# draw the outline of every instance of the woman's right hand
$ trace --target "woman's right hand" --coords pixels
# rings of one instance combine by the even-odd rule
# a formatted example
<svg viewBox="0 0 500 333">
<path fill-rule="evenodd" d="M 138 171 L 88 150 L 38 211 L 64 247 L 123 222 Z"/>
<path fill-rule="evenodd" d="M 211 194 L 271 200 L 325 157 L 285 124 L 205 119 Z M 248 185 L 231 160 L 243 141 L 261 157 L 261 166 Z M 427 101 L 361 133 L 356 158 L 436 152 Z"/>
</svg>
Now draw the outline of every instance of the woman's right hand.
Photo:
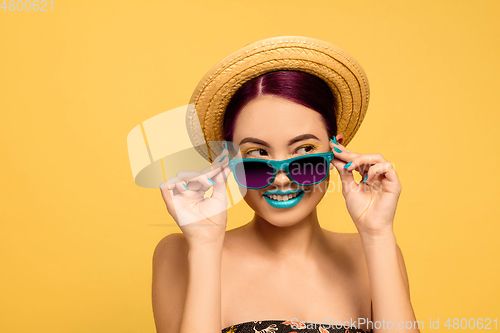
<svg viewBox="0 0 500 333">
<path fill-rule="evenodd" d="M 226 180 L 232 170 L 228 165 L 229 160 L 227 150 L 223 150 L 223 152 L 215 159 L 213 164 L 209 167 L 200 172 L 194 171 L 182 171 L 178 172 L 177 176 L 169 179 L 160 185 L 160 190 L 168 211 L 179 226 L 186 238 L 189 245 L 202 245 L 221 244 L 224 238 L 227 221 L 227 212 L 226 212 L 228 200 L 226 192 Z M 211 197 L 204 198 L 205 192 L 213 186 L 213 192 Z"/>
</svg>

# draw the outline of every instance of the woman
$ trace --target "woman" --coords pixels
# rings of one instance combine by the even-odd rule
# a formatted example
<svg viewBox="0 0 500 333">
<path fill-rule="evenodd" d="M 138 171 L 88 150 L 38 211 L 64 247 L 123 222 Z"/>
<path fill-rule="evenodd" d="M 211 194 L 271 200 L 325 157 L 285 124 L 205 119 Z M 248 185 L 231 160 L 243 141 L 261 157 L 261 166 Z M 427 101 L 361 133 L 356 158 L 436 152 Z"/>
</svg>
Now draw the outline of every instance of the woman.
<svg viewBox="0 0 500 333">
<path fill-rule="evenodd" d="M 393 223 L 401 186 L 393 166 L 379 154 L 358 154 L 345 147 L 357 130 L 366 110 L 368 97 L 368 86 L 361 68 L 350 56 L 330 44 L 304 37 L 280 37 L 254 43 L 225 59 L 202 80 L 194 95 L 195 115 L 200 117 L 202 133 L 189 132 L 194 145 L 213 165 L 202 173 L 183 172 L 159 186 L 168 210 L 183 232 L 169 235 L 158 244 L 153 257 L 153 311 L 158 332 L 289 332 L 399 331 L 418 332 L 410 300 L 408 280 L 403 258 L 393 231 Z M 321 228 L 315 208 L 325 194 L 333 167 L 339 173 L 347 209 L 359 233 L 351 234 L 337 233 Z M 226 232 L 227 214 L 226 180 L 231 170 L 244 193 L 244 200 L 256 212 L 250 222 L 241 227 Z M 211 148 L 204 150 L 197 144 L 197 137 L 204 137 L 209 142 L 222 139 L 237 145 L 235 149 L 224 149 L 212 161 Z M 359 184 L 353 178 L 354 169 L 364 177 Z M 356 72 L 354 80 L 338 63 Z M 222 81 L 221 69 L 228 70 L 230 78 Z M 268 161 L 286 161 L 274 168 L 269 166 Z M 204 198 L 202 194 L 213 186 L 212 197 Z M 325 58 L 325 53 L 337 61 Z"/>
</svg>

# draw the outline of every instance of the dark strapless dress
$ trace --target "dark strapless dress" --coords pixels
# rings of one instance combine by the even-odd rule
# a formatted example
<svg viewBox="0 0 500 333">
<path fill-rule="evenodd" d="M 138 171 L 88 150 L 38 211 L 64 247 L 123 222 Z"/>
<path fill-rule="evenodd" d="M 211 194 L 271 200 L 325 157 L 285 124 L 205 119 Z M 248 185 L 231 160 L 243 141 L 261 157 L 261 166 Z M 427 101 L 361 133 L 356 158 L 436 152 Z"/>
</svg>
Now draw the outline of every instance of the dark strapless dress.
<svg viewBox="0 0 500 333">
<path fill-rule="evenodd" d="M 365 333 L 367 332 L 359 328 L 344 326 L 335 326 L 335 323 L 331 324 L 327 323 L 318 323 L 293 320 L 264 320 L 260 321 L 253 321 L 245 322 L 227 327 L 222 330 L 222 333 Z"/>
</svg>

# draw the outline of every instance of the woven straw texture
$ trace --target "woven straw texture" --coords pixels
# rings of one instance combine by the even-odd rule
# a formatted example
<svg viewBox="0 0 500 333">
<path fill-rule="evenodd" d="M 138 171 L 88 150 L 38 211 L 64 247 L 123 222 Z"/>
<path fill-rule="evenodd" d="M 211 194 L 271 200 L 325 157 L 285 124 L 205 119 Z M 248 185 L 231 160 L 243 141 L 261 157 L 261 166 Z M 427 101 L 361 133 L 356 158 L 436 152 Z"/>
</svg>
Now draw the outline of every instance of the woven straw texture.
<svg viewBox="0 0 500 333">
<path fill-rule="evenodd" d="M 222 148 L 208 147 L 207 142 L 214 141 L 223 141 L 223 122 L 225 109 L 233 95 L 245 82 L 268 72 L 280 70 L 298 70 L 312 74 L 324 80 L 333 92 L 337 103 L 336 108 L 336 114 L 338 133 L 344 134 L 344 147 L 350 142 L 356 133 L 365 116 L 369 100 L 369 86 L 365 73 L 361 67 L 347 52 L 336 46 L 326 42 L 312 38 L 295 36 L 287 36 L 264 39 L 248 45 L 226 57 L 211 69 L 202 79 L 195 90 L 191 98 L 186 117 L 186 124 L 189 136 L 193 145 L 204 158 L 211 162 L 214 154 L 219 154 Z"/>
</svg>

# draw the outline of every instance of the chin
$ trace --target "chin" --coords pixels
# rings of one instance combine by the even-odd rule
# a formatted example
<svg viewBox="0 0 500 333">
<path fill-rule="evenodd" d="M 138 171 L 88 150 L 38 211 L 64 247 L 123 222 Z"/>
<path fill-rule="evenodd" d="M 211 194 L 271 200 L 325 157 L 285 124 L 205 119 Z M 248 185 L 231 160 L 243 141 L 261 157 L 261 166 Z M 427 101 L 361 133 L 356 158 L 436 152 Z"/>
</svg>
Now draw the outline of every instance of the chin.
<svg viewBox="0 0 500 333">
<path fill-rule="evenodd" d="M 315 210 L 317 205 L 322 199 L 323 195 L 318 195 L 319 193 L 306 188 L 297 199 L 299 199 L 297 203 L 291 207 L 280 207 L 280 202 L 277 203 L 267 198 L 261 193 L 257 191 L 251 193 L 248 191 L 244 199 L 247 203 L 256 213 L 258 215 L 269 223 L 277 227 L 287 227 L 292 226 L 302 221 Z"/>
<path fill-rule="evenodd" d="M 280 213 L 258 212 L 256 210 L 256 214 L 260 216 L 264 220 L 268 223 L 276 227 L 283 228 L 294 226 L 304 220 L 312 211 L 305 212 L 300 215 L 296 214 L 284 213 Z"/>
</svg>

